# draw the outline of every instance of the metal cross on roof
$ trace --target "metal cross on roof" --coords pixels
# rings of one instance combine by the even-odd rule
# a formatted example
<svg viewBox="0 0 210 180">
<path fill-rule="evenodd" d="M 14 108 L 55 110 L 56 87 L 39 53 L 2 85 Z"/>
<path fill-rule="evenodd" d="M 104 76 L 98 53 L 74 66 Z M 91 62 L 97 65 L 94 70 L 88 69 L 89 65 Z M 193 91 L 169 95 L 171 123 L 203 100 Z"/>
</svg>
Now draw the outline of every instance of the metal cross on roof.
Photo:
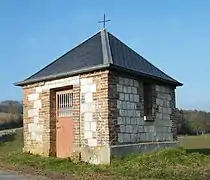
<svg viewBox="0 0 210 180">
<path fill-rule="evenodd" d="M 103 21 L 98 21 L 98 23 L 103 23 L 103 28 L 105 28 L 106 22 L 110 22 L 112 20 L 106 20 L 106 16 L 104 12 L 104 17 Z"/>
</svg>

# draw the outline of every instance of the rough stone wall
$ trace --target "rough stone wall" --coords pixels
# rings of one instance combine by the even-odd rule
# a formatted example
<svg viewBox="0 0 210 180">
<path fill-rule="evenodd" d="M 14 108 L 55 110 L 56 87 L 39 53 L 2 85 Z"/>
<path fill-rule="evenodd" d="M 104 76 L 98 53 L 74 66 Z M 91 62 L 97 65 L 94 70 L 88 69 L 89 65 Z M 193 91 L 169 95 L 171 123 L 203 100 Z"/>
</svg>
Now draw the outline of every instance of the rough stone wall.
<svg viewBox="0 0 210 180">
<path fill-rule="evenodd" d="M 74 129 L 74 139 L 75 151 L 82 151 L 81 147 L 95 147 L 107 145 L 109 144 L 108 115 L 108 71 L 103 71 L 99 72 L 91 73 L 78 76 L 72 77 L 30 85 L 23 87 L 24 122 L 24 152 L 29 152 L 34 154 L 38 154 L 46 156 L 51 155 L 56 155 L 56 124 L 55 99 L 56 91 L 63 89 L 64 87 L 73 88 L 73 119 L 75 124 Z"/>
<path fill-rule="evenodd" d="M 140 80 L 132 77 L 128 77 L 120 76 L 116 73 L 110 73 L 109 80 L 109 101 L 109 114 L 110 140 L 111 144 L 121 144 L 142 142 L 155 141 L 173 141 L 172 130 L 175 138 L 176 134 L 174 131 L 176 125 L 175 120 L 176 114 L 174 110 L 175 108 L 175 95 L 173 88 L 153 84 L 152 89 L 152 115 L 148 117 L 150 121 L 144 121 L 144 109 L 143 86 L 143 82 Z M 173 128 L 172 125 L 172 119 L 173 121 Z"/>
</svg>

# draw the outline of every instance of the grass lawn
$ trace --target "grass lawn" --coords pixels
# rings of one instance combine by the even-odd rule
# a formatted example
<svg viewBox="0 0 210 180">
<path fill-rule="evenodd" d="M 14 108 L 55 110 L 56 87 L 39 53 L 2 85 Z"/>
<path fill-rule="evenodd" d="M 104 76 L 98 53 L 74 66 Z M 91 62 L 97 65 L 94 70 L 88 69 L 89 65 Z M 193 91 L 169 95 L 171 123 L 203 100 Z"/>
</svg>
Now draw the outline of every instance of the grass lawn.
<svg viewBox="0 0 210 180">
<path fill-rule="evenodd" d="M 68 160 L 63 160 L 50 157 L 51 158 L 45 158 L 37 156 L 21 153 L 22 147 L 22 132 L 18 132 L 13 136 L 8 136 L 7 142 L 0 143 L 0 169 L 5 166 L 9 168 L 13 167 L 14 170 L 18 170 L 35 174 L 43 174 L 53 179 L 65 178 L 68 179 L 94 179 L 101 180 L 112 179 L 116 180 L 121 179 L 128 179 L 137 180 L 142 179 L 153 180 L 157 179 L 174 180 L 204 180 L 210 179 L 210 168 L 209 164 L 210 160 L 210 156 L 200 153 L 190 153 L 183 149 L 168 149 L 146 154 L 131 155 L 122 159 L 113 159 L 110 166 L 99 165 L 99 166 L 90 165 L 83 163 L 74 164 L 74 163 Z"/>
<path fill-rule="evenodd" d="M 208 155 L 210 155 L 210 134 L 204 134 L 206 135 L 192 136 L 181 136 L 178 138 L 179 142 L 179 145 L 183 147 L 189 152 L 197 152 L 202 153 Z"/>
</svg>

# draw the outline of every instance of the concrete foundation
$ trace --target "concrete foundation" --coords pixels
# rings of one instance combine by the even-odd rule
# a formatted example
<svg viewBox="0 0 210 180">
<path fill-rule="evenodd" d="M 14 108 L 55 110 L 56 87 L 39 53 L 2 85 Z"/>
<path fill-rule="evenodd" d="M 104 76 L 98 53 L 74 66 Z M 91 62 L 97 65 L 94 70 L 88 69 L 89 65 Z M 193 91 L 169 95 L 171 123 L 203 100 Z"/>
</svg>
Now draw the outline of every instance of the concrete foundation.
<svg viewBox="0 0 210 180">
<path fill-rule="evenodd" d="M 130 144 L 120 145 L 115 145 L 111 146 L 110 150 L 111 154 L 112 155 L 118 157 L 122 157 L 131 154 L 141 153 L 145 152 L 149 152 L 160 149 L 169 148 L 177 148 L 178 146 L 177 142 L 149 142 L 147 143 Z"/>
</svg>

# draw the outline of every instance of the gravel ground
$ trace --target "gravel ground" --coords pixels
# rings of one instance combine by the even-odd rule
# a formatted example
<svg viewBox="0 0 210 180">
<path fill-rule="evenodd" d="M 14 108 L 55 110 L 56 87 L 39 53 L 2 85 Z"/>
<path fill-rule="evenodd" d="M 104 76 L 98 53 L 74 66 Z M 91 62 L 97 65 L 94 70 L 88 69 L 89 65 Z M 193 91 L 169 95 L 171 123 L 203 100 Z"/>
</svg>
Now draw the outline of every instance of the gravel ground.
<svg viewBox="0 0 210 180">
<path fill-rule="evenodd" d="M 46 178 L 39 176 L 23 175 L 16 174 L 12 172 L 8 172 L 0 171 L 0 180 L 46 180 Z"/>
</svg>

